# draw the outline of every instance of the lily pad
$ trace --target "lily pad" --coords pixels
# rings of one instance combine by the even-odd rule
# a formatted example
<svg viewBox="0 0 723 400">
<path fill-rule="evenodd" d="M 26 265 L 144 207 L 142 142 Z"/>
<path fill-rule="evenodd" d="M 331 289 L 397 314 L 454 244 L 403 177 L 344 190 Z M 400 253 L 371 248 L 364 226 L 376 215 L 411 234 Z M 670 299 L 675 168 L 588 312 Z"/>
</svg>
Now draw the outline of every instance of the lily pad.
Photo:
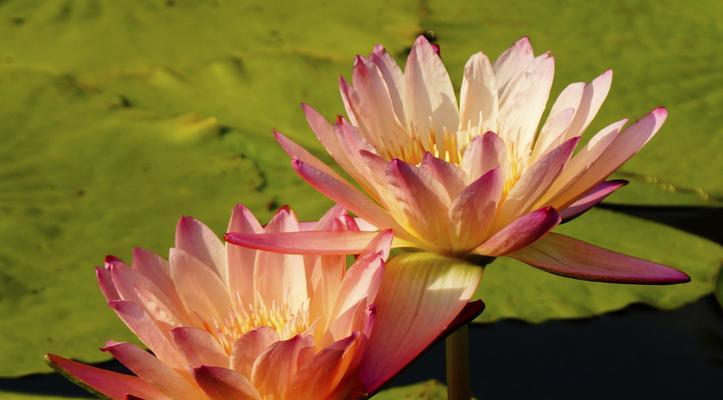
<svg viewBox="0 0 723 400">
<path fill-rule="evenodd" d="M 372 397 L 372 399 L 377 400 L 443 400 L 447 398 L 446 387 L 438 381 L 432 380 L 427 381 L 407 386 L 393 388 L 383 391 Z"/>
</svg>

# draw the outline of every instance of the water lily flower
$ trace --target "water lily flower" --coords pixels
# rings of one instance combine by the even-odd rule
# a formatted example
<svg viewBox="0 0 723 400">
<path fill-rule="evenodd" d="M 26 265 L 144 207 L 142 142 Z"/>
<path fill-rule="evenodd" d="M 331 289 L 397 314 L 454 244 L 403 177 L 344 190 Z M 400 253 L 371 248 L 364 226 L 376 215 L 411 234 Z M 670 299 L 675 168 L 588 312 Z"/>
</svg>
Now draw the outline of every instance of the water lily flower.
<svg viewBox="0 0 723 400">
<path fill-rule="evenodd" d="M 360 186 L 360 190 L 303 148 L 280 133 L 274 133 L 282 148 L 293 157 L 293 168 L 308 184 L 371 224 L 370 229 L 393 229 L 396 246 L 411 246 L 446 255 L 510 256 L 551 273 L 589 280 L 633 283 L 678 283 L 690 280 L 683 272 L 648 261 L 626 256 L 550 231 L 560 223 L 581 214 L 627 182 L 605 179 L 652 138 L 667 118 L 667 110 L 659 106 L 629 126 L 626 118 L 606 126 L 576 152 L 581 136 L 599 110 L 610 89 L 612 73 L 609 69 L 589 83 L 572 83 L 560 93 L 539 130 L 552 85 L 555 61 L 549 52 L 536 56 L 527 37 L 519 40 L 492 62 L 482 51 L 473 55 L 466 64 L 458 102 L 450 79 L 437 50 L 421 35 L 411 48 L 404 72 L 380 44 L 366 57 L 356 56 L 350 85 L 342 76 L 339 85 L 348 120 L 339 116 L 332 125 L 309 105 L 302 106 L 311 129 L 338 165 Z M 304 240 L 302 245 L 320 247 L 299 249 L 295 239 L 285 235 L 249 238 L 231 233 L 228 240 L 251 246 L 287 247 L 289 251 L 321 251 L 325 244 L 335 248 L 340 241 L 364 243 L 365 234 L 350 232 L 343 238 L 320 233 L 298 235 L 321 240 Z"/>
<path fill-rule="evenodd" d="M 146 250 L 135 248 L 130 266 L 115 257 L 107 257 L 104 267 L 97 268 L 98 283 L 110 306 L 153 354 L 132 344 L 110 341 L 103 348 L 136 375 L 129 375 L 96 368 L 55 355 L 47 355 L 48 361 L 60 372 L 98 394 L 114 399 L 255 399 L 357 399 L 372 393 L 445 332 L 472 319 L 481 311 L 481 302 L 468 303 L 480 279 L 481 269 L 422 254 L 409 254 L 386 263 L 392 238 L 390 231 L 380 232 L 367 243 L 347 270 L 347 255 L 287 255 L 223 244 L 205 224 L 185 216 L 177 225 L 175 247 L 170 250 L 168 261 Z M 246 233 L 324 231 L 341 233 L 358 230 L 355 220 L 337 205 L 316 223 L 299 223 L 291 210 L 283 207 L 264 228 L 244 206 L 234 208 L 228 229 Z M 426 263 L 424 270 L 413 266 Z"/>
</svg>

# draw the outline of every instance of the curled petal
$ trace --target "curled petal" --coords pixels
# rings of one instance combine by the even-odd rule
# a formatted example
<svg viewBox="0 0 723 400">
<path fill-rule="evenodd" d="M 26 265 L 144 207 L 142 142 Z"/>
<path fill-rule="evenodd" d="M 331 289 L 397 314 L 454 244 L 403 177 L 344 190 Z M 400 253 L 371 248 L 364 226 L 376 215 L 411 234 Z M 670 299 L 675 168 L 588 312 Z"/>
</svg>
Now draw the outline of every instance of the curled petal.
<svg viewBox="0 0 723 400">
<path fill-rule="evenodd" d="M 158 388 L 171 398 L 175 399 L 196 396 L 200 395 L 198 389 L 187 381 L 181 374 L 167 365 L 151 354 L 129 343 L 124 343 L 110 342 L 101 350 L 110 352 L 114 357 L 134 373 L 147 382 Z"/>
<path fill-rule="evenodd" d="M 178 327 L 171 330 L 171 336 L 176 346 L 186 358 L 188 365 L 192 366 L 207 365 L 222 367 L 227 366 L 229 362 L 224 350 L 214 338 L 206 331 L 202 329 L 191 327 Z"/>
<path fill-rule="evenodd" d="M 496 233 L 475 250 L 476 253 L 487 256 L 498 256 L 505 255 L 520 249 L 534 242 L 542 237 L 561 222 L 561 218 L 553 207 L 548 207 L 523 215 L 515 220 Z"/>
<path fill-rule="evenodd" d="M 336 255 L 357 254 L 363 252 L 378 232 L 352 231 L 304 231 L 302 232 L 287 232 L 256 234 L 248 234 L 233 232 L 227 233 L 225 237 L 228 242 L 241 246 L 263 250 L 291 254 L 326 255 Z"/>
<path fill-rule="evenodd" d="M 44 357 L 52 368 L 72 381 L 81 385 L 94 393 L 98 393 L 113 399 L 124 399 L 130 396 L 147 399 L 169 399 L 165 395 L 156 388 L 135 376 L 113 372 L 90 366 L 67 359 L 53 354 L 49 354 Z"/>
<path fill-rule="evenodd" d="M 470 129 L 475 129 L 481 132 L 496 131 L 499 108 L 497 93 L 497 82 L 489 60 L 484 53 L 480 52 L 473 55 L 468 61 L 464 69 L 464 77 L 461 88 L 460 99 L 460 121 L 459 130 L 464 131 Z"/>
<path fill-rule="evenodd" d="M 569 206 L 562 210 L 560 214 L 564 222 L 566 222 L 580 215 L 599 203 L 605 198 L 621 187 L 626 185 L 629 182 L 625 180 L 612 180 L 602 182 L 594 187 L 589 191 Z"/>
<path fill-rule="evenodd" d="M 526 248 L 510 255 L 523 262 L 551 273 L 577 279 L 606 282 L 638 284 L 673 284 L 689 282 L 690 278 L 684 273 L 675 269 L 649 261 L 611 251 L 556 233 L 549 234 Z"/>
</svg>

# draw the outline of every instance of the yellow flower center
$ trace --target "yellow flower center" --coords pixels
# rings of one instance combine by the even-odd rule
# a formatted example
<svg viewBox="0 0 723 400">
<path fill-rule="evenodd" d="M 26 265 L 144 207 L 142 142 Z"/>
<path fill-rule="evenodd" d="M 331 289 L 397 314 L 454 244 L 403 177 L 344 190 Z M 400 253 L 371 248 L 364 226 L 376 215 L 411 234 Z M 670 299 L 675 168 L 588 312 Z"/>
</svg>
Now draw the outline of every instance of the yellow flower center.
<svg viewBox="0 0 723 400">
<path fill-rule="evenodd" d="M 275 330 L 280 340 L 285 340 L 308 330 L 310 326 L 308 307 L 308 303 L 297 310 L 293 310 L 286 304 L 278 304 L 272 303 L 268 305 L 259 297 L 251 304 L 244 304 L 237 293 L 235 300 L 232 304 L 232 310 L 223 321 L 214 321 L 206 326 L 206 330 L 214 336 L 219 344 L 230 354 L 234 343 L 245 334 L 259 327 L 269 327 Z"/>
</svg>

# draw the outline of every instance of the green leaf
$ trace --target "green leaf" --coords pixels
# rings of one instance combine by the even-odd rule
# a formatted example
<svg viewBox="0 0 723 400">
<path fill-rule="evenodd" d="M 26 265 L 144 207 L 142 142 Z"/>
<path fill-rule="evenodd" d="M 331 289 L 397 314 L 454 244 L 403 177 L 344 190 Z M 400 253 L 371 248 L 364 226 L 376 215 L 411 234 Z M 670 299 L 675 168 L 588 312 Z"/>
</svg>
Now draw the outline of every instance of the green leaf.
<svg viewBox="0 0 723 400">
<path fill-rule="evenodd" d="M 679 268 L 691 276 L 691 283 L 667 286 L 625 285 L 581 281 L 552 275 L 507 257 L 497 258 L 486 270 L 477 294 L 485 301 L 486 308 L 477 322 L 490 322 L 506 318 L 523 319 L 532 322 L 540 322 L 550 319 L 587 317 L 619 309 L 633 303 L 643 303 L 664 309 L 672 309 L 691 302 L 713 291 L 723 251 L 718 244 L 667 226 L 606 210 L 594 209 L 577 219 L 560 227 L 556 231 L 613 250 L 651 260 Z"/>
<path fill-rule="evenodd" d="M 718 273 L 718 274 L 715 291 L 715 296 L 720 306 L 723 308 L 723 267 L 721 267 Z"/>
<path fill-rule="evenodd" d="M 372 397 L 375 400 L 413 400 L 442 400 L 447 398 L 446 387 L 437 381 L 433 380 L 427 381 L 407 386 L 391 388 L 380 392 L 376 395 Z"/>
</svg>

